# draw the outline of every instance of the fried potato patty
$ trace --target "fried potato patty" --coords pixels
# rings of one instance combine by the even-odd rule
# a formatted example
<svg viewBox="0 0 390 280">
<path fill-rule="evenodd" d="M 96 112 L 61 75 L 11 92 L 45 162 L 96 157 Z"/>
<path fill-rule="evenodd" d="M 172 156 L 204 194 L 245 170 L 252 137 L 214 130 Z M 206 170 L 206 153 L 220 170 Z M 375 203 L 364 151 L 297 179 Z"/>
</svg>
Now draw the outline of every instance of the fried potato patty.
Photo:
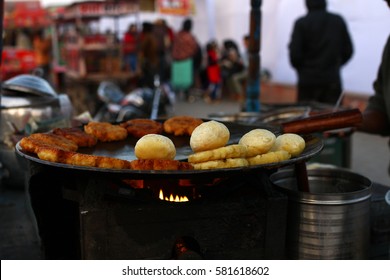
<svg viewBox="0 0 390 280">
<path fill-rule="evenodd" d="M 232 144 L 234 145 L 229 145 L 224 147 L 218 148 L 211 150 L 203 151 L 199 152 L 189 155 L 188 160 L 188 162 L 193 163 L 199 163 L 208 161 L 225 159 L 232 158 L 245 158 L 246 156 L 247 150 L 246 146 L 238 144 Z"/>
<path fill-rule="evenodd" d="M 106 122 L 89 122 L 88 124 L 84 126 L 84 131 L 88 134 L 92 135 L 102 142 L 108 142 L 124 140 L 127 136 L 127 134 L 128 134 L 126 129 L 118 125 L 114 125 L 110 123 Z"/>
<path fill-rule="evenodd" d="M 249 165 L 247 160 L 244 158 L 227 158 L 229 159 L 215 160 L 198 163 L 194 163 L 192 164 L 195 170 L 215 169 L 230 168 L 240 167 L 244 167 Z"/>
<path fill-rule="evenodd" d="M 272 151 L 278 151 L 282 150 L 286 151 L 292 155 L 294 157 L 295 157 L 301 154 L 305 148 L 306 144 L 305 141 L 300 135 L 292 133 L 288 133 L 280 135 L 276 138 L 276 139 L 275 143 L 271 150 Z"/>
<path fill-rule="evenodd" d="M 37 153 L 38 148 L 43 147 L 51 147 L 64 150 L 65 151 L 75 151 L 79 148 L 76 143 L 62 136 L 49 133 L 34 133 L 29 136 L 22 138 L 20 142 L 20 146 L 26 151 L 32 153 Z"/>
<path fill-rule="evenodd" d="M 163 131 L 163 124 L 159 122 L 149 119 L 134 119 L 126 121 L 120 124 L 120 126 L 126 129 L 129 135 L 130 135 L 136 138 L 140 138 L 148 134 L 161 134 Z"/>
<path fill-rule="evenodd" d="M 89 134 L 78 128 L 56 128 L 54 129 L 53 130 L 53 134 L 62 136 L 74 142 L 79 146 L 77 147 L 91 147 L 97 144 L 97 139 L 93 136 Z"/>
<path fill-rule="evenodd" d="M 176 136 L 188 135 L 190 136 L 195 128 L 202 123 L 203 123 L 203 120 L 189 116 L 177 116 L 167 119 L 163 124 L 163 128 L 165 132 L 169 134 L 173 134 Z"/>
<path fill-rule="evenodd" d="M 194 169 L 192 165 L 190 163 L 186 162 L 182 162 L 177 160 L 157 159 L 138 159 L 137 160 L 133 160 L 130 164 L 132 169 L 137 170 L 192 170 Z"/>
<path fill-rule="evenodd" d="M 130 162 L 125 160 L 108 157 L 83 154 L 75 152 L 71 152 L 51 147 L 40 147 L 37 151 L 37 155 L 40 159 L 49 161 L 54 162 L 67 164 L 72 165 L 93 167 L 113 169 L 131 169 Z"/>
<path fill-rule="evenodd" d="M 174 144 L 171 139 L 165 136 L 157 134 L 148 134 L 139 139 L 136 144 L 134 148 L 134 153 L 138 159 L 169 159 L 173 160 L 176 155 L 176 149 Z"/>
<path fill-rule="evenodd" d="M 274 163 L 281 162 L 285 160 L 287 160 L 291 158 L 291 154 L 283 150 L 280 151 L 270 152 L 252 157 L 247 158 L 249 165 L 258 165 Z"/>
<path fill-rule="evenodd" d="M 227 144 L 230 138 L 230 132 L 227 126 L 223 123 L 216 121 L 212 120 L 210 121 L 204 122 L 195 128 L 190 138 L 190 146 L 193 152 L 197 152 L 210 150 L 218 148 L 223 147 Z"/>
<path fill-rule="evenodd" d="M 250 157 L 266 153 L 272 148 L 275 142 L 276 138 L 276 136 L 270 131 L 266 129 L 254 129 L 243 135 L 239 141 L 239 144 L 245 145 L 248 149 L 247 156 Z"/>
</svg>

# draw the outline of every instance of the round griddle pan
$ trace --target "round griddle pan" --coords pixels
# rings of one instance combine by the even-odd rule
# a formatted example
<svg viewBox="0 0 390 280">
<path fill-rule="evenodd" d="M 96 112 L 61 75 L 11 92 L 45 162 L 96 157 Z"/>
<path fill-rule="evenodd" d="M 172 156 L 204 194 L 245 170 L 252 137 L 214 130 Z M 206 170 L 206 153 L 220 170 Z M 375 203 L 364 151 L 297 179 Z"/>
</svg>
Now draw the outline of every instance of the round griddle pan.
<svg viewBox="0 0 390 280">
<path fill-rule="evenodd" d="M 16 151 L 19 156 L 28 160 L 45 165 L 54 167 L 106 173 L 118 173 L 131 175 L 138 178 L 143 178 L 151 176 L 175 176 L 186 177 L 201 176 L 205 174 L 213 176 L 233 175 L 235 173 L 251 172 L 267 168 L 277 168 L 294 164 L 300 162 L 305 162 L 322 151 L 323 147 L 323 143 L 321 139 L 310 134 L 317 130 L 335 129 L 355 124 L 359 116 L 356 117 L 356 112 L 348 112 L 348 114 L 327 114 L 323 118 L 319 115 L 286 123 L 279 126 L 274 126 L 266 124 L 247 125 L 241 123 L 223 122 L 229 129 L 231 136 L 228 144 L 233 144 L 238 143 L 239 139 L 246 133 L 254 129 L 259 128 L 267 129 L 278 135 L 285 133 L 298 133 L 302 135 L 306 142 L 306 146 L 303 152 L 297 157 L 282 162 L 251 166 L 245 167 L 220 169 L 175 171 L 115 169 L 105 169 L 92 167 L 76 166 L 66 164 L 51 162 L 39 159 L 35 154 L 28 153 L 23 150 L 18 143 L 16 146 Z M 87 154 L 112 157 L 131 161 L 135 159 L 134 148 L 137 141 L 137 138 L 128 137 L 125 141 L 106 143 L 99 142 L 94 148 L 80 148 L 78 152 Z M 176 136 L 165 134 L 165 136 L 169 137 L 175 145 L 177 153 L 175 160 L 186 161 L 192 151 L 189 145 L 189 136 Z M 310 120 L 314 117 L 314 121 Z M 335 122 L 334 118 L 338 119 Z"/>
</svg>

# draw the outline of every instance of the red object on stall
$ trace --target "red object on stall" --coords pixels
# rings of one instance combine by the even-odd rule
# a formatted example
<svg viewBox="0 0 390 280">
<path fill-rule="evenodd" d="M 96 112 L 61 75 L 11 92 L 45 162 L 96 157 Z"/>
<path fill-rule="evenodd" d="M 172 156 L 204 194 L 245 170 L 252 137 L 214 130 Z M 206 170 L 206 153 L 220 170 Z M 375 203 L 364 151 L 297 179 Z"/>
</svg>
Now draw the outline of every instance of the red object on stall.
<svg viewBox="0 0 390 280">
<path fill-rule="evenodd" d="M 41 7 L 40 1 L 19 1 L 15 2 L 5 2 L 4 11 L 4 29 L 8 28 L 37 27 L 41 27 L 48 26 L 51 21 L 50 17 L 48 13 L 45 9 Z"/>
<path fill-rule="evenodd" d="M 30 73 L 36 66 L 35 58 L 35 54 L 33 50 L 10 48 L 4 47 L 2 54 L 1 80 L 6 80 L 14 76 L 25 73 Z"/>
<path fill-rule="evenodd" d="M 4 3 L 4 10 L 3 29 L 14 31 L 18 29 L 24 29 L 34 30 L 47 27 L 51 24 L 51 18 L 47 11 L 42 7 L 40 1 L 8 1 Z M 35 55 L 34 50 L 30 49 L 22 48 L 12 45 L 5 45 L 2 51 L 1 79 L 5 80 L 17 75 L 27 73 L 31 73 L 36 66 Z"/>
</svg>

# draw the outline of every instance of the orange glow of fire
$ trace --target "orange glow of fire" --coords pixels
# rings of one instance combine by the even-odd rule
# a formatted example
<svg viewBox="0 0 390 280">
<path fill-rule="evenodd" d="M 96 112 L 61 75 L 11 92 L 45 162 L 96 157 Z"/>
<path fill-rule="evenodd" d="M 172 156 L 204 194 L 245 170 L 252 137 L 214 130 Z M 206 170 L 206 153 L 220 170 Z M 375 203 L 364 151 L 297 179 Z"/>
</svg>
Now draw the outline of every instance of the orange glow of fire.
<svg viewBox="0 0 390 280">
<path fill-rule="evenodd" d="M 177 195 L 175 196 L 172 194 L 171 193 L 168 198 L 168 196 L 165 196 L 161 188 L 159 194 L 159 199 L 162 200 L 173 202 L 187 202 L 190 200 L 185 196 L 181 196 Z"/>
</svg>

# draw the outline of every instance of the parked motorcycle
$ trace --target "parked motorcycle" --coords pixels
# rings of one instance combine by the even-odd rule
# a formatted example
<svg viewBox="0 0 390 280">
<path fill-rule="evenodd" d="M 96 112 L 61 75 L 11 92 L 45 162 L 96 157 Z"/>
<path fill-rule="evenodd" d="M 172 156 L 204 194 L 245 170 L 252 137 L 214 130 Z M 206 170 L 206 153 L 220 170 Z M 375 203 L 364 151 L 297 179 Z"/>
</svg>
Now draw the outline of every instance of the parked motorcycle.
<svg viewBox="0 0 390 280">
<path fill-rule="evenodd" d="M 97 91 L 98 98 L 103 104 L 99 110 L 98 110 L 93 119 L 95 121 L 120 122 L 137 118 L 147 118 L 154 119 L 166 117 L 172 109 L 175 102 L 175 96 L 166 85 L 160 85 L 159 78 L 156 76 L 154 83 L 156 88 L 137 88 L 126 94 L 122 90 L 118 85 L 110 81 L 104 81 L 99 84 Z"/>
</svg>

